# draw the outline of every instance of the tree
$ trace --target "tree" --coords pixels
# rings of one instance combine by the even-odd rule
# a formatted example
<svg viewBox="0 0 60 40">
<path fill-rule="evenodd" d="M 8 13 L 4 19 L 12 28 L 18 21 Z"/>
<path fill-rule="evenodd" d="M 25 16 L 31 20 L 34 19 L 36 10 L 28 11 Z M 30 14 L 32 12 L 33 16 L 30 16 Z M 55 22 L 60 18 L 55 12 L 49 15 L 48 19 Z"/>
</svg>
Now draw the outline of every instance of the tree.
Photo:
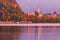
<svg viewBox="0 0 60 40">
<path fill-rule="evenodd" d="M 32 20 L 33 23 L 38 23 L 37 18 L 35 15 Z"/>
<path fill-rule="evenodd" d="M 21 9 L 17 2 L 15 1 L 17 0 L 2 0 L 2 2 L 0 4 L 0 11 L 2 12 L 3 10 L 3 14 L 0 14 L 2 17 L 0 17 L 4 19 L 4 21 L 8 21 L 6 20 L 11 21 L 13 21 L 11 20 L 16 21 L 16 20 L 19 21 L 17 20 L 22 20 L 24 13 Z M 16 13 L 16 17 L 15 15 Z M 4 15 L 4 16 L 3 17 L 3 15 Z M 18 18 L 19 18 L 20 19 L 18 19 Z"/>
<path fill-rule="evenodd" d="M 56 10 L 55 12 L 54 10 L 53 14 L 57 14 Z"/>
<path fill-rule="evenodd" d="M 50 21 L 49 16 L 46 14 L 45 13 L 42 17 L 42 22 L 45 23 L 49 23 Z"/>
</svg>

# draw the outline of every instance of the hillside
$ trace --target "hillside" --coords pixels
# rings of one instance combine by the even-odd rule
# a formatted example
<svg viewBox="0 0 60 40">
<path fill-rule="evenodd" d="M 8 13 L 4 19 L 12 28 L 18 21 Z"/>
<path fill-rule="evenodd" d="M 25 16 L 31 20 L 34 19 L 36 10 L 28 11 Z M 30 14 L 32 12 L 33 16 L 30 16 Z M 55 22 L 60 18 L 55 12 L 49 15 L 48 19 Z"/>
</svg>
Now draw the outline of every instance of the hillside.
<svg viewBox="0 0 60 40">
<path fill-rule="evenodd" d="M 15 1 L 17 0 L 0 0 L 0 21 L 20 21 L 22 19 L 19 19 L 21 15 L 22 16 L 24 13 L 21 9 L 17 2 Z"/>
</svg>

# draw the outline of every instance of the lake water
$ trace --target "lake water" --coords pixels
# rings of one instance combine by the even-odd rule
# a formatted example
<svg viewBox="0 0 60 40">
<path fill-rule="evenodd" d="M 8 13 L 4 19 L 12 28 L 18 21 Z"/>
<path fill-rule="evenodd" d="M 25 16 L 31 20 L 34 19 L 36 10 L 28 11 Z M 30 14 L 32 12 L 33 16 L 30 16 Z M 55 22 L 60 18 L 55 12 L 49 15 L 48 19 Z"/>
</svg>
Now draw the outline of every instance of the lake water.
<svg viewBox="0 0 60 40">
<path fill-rule="evenodd" d="M 53 26 L 49 27 L 50 26 L 39 27 L 35 26 L 37 27 L 32 26 L 34 27 L 27 26 L 29 27 L 10 27 L 6 26 L 4 27 L 0 26 L 0 40 L 60 40 L 60 27 L 51 27 Z"/>
</svg>

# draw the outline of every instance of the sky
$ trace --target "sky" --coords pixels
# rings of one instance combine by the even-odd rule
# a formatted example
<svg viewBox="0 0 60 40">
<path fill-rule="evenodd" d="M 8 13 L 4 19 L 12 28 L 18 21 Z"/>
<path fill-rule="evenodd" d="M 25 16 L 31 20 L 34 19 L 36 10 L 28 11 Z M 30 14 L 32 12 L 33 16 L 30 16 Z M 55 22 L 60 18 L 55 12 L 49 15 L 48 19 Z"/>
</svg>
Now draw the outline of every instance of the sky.
<svg viewBox="0 0 60 40">
<path fill-rule="evenodd" d="M 49 13 L 50 12 L 51 13 L 55 11 L 59 13 L 60 13 L 60 0 L 16 0 L 20 6 L 23 11 L 26 12 L 33 12 L 38 9 L 42 10 L 40 11 L 44 13 Z"/>
</svg>

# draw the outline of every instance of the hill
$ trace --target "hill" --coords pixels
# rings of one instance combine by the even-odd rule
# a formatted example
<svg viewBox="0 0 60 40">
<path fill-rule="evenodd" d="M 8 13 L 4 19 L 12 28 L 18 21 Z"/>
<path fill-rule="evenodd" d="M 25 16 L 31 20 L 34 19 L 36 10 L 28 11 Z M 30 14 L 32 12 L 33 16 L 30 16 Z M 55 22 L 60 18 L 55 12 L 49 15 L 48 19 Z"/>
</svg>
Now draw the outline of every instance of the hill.
<svg viewBox="0 0 60 40">
<path fill-rule="evenodd" d="M 20 17 L 23 18 L 20 16 L 23 16 L 24 12 L 22 11 L 20 7 L 16 1 L 17 0 L 0 0 L 0 21 L 20 21 L 21 20 Z"/>
</svg>

